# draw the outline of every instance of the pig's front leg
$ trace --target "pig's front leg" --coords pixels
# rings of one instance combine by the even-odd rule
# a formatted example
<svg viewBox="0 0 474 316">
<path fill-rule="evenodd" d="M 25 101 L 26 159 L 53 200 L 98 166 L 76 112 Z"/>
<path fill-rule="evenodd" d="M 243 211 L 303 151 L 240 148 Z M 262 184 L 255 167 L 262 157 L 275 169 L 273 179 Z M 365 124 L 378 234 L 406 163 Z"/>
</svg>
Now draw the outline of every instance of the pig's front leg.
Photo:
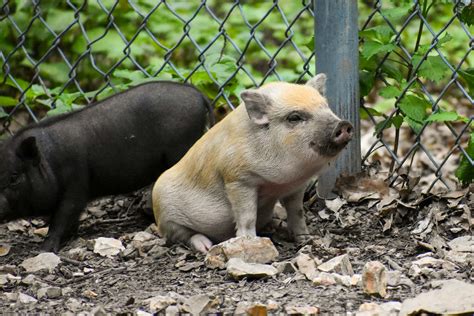
<svg viewBox="0 0 474 316">
<path fill-rule="evenodd" d="M 304 189 L 303 189 L 281 199 L 281 203 L 285 208 L 287 212 L 287 222 L 289 233 L 291 238 L 298 242 L 304 242 L 310 237 L 308 229 L 305 221 L 303 205 Z"/>
<path fill-rule="evenodd" d="M 233 215 L 236 227 L 236 236 L 238 237 L 243 236 L 256 237 L 257 209 L 257 188 L 238 182 L 227 183 L 225 187 L 228 199 L 231 205 Z"/>
<path fill-rule="evenodd" d="M 56 211 L 52 216 L 50 220 L 48 234 L 42 246 L 42 251 L 57 252 L 61 249 L 61 244 L 69 237 L 76 234 L 79 223 L 79 217 L 81 212 L 87 204 L 87 199 L 81 190 L 70 190 L 63 195 L 63 199 Z"/>
</svg>

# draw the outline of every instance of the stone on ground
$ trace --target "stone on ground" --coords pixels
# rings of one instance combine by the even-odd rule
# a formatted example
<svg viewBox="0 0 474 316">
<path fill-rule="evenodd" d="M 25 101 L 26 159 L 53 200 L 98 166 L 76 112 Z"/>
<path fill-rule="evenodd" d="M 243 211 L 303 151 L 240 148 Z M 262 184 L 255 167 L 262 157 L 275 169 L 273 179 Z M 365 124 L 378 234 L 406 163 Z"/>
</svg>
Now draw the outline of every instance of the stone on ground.
<svg viewBox="0 0 474 316">
<path fill-rule="evenodd" d="M 45 253 L 42 253 L 34 257 L 26 259 L 19 265 L 22 267 L 28 272 L 35 272 L 43 270 L 47 270 L 51 273 L 59 264 L 61 261 L 59 257 L 56 254 L 49 252 Z"/>
<path fill-rule="evenodd" d="M 210 268 L 217 268 L 221 269 L 225 268 L 226 262 L 233 258 L 239 258 L 248 263 L 268 263 L 275 260 L 278 255 L 278 251 L 277 250 L 269 238 L 261 237 L 236 237 L 216 245 L 211 248 L 206 256 L 205 261 L 206 266 Z"/>
<path fill-rule="evenodd" d="M 245 277 L 253 279 L 258 278 L 272 277 L 278 273 L 278 270 L 274 267 L 270 265 L 263 264 L 257 263 L 249 263 L 245 262 L 240 258 L 231 258 L 227 264 L 227 273 L 233 278 L 238 280 Z"/>
<path fill-rule="evenodd" d="M 352 266 L 349 260 L 349 255 L 345 254 L 333 258 L 326 262 L 318 266 L 318 270 L 325 272 L 333 272 L 344 275 L 353 275 L 354 273 Z"/>
<path fill-rule="evenodd" d="M 371 261 L 366 263 L 363 269 L 362 277 L 362 281 L 364 292 L 371 295 L 378 295 L 384 297 L 387 295 L 386 290 L 387 284 L 387 280 L 386 269 L 384 265 L 378 261 Z"/>
</svg>

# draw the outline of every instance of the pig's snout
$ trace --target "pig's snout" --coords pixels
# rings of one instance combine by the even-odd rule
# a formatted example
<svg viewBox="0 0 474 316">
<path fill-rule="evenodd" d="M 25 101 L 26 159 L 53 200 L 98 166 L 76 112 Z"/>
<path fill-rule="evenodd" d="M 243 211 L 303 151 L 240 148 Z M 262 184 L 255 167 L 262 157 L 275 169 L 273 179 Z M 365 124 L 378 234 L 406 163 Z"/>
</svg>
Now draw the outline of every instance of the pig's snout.
<svg viewBox="0 0 474 316">
<path fill-rule="evenodd" d="M 352 124 L 348 121 L 344 120 L 340 120 L 336 126 L 333 130 L 331 138 L 332 142 L 339 146 L 343 146 L 345 145 L 352 139 L 353 135 L 353 128 Z"/>
</svg>

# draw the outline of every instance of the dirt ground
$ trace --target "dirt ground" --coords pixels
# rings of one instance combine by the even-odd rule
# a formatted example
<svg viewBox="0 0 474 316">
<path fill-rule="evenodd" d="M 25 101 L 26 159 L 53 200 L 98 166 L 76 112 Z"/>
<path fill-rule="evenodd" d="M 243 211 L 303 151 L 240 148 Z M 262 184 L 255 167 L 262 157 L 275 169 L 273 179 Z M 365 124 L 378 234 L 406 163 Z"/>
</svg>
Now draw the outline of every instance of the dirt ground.
<svg viewBox="0 0 474 316">
<path fill-rule="evenodd" d="M 126 256 L 103 257 L 91 251 L 87 241 L 100 237 L 112 237 L 122 240 L 124 245 L 129 244 L 134 233 L 146 230 L 153 233 L 153 220 L 144 210 L 146 204 L 140 194 L 107 198 L 91 203 L 82 219 L 78 237 L 67 244 L 60 252 L 61 263 L 51 272 L 35 272 L 35 278 L 43 285 L 59 287 L 63 290 L 57 298 L 41 297 L 34 304 L 21 303 L 6 299 L 5 293 L 23 293 L 37 298 L 38 285 L 23 282 L 28 274 L 19 266 L 23 261 L 38 254 L 42 238 L 34 234 L 34 230 L 47 224 L 40 220 L 21 221 L 17 226 L 0 224 L 0 244 L 11 246 L 8 253 L 0 258 L 0 274 L 10 273 L 10 280 L 3 285 L 0 296 L 0 309 L 4 312 L 52 313 L 67 312 L 91 312 L 98 315 L 102 312 L 123 313 L 151 312 L 147 299 L 158 295 L 187 298 L 199 294 L 206 295 L 215 302 L 207 312 L 233 314 L 238 304 L 273 303 L 272 313 L 288 312 L 288 307 L 314 306 L 322 313 L 339 313 L 356 312 L 362 303 L 373 302 L 401 301 L 429 289 L 432 281 L 451 278 L 456 278 L 472 284 L 474 280 L 472 262 L 456 262 L 447 269 L 443 266 L 416 273 L 410 267 L 420 254 L 430 253 L 434 257 L 448 261 L 445 244 L 456 237 L 472 234 L 472 211 L 474 204 L 474 194 L 467 189 L 457 194 L 424 196 L 408 201 L 390 204 L 380 196 L 359 194 L 360 200 L 352 202 L 342 199 L 343 206 L 326 205 L 324 201 L 312 198 L 306 202 L 307 209 L 306 216 L 313 237 L 306 245 L 296 244 L 287 239 L 283 229 L 277 228 L 269 235 L 279 252 L 278 261 L 292 260 L 301 248 L 322 261 L 347 253 L 355 273 L 361 273 L 365 263 L 374 260 L 380 261 L 390 270 L 399 270 L 409 281 L 388 287 L 388 296 L 384 298 L 366 295 L 360 286 L 329 285 L 315 285 L 298 272 L 282 273 L 268 279 L 234 281 L 226 275 L 225 270 L 209 270 L 203 263 L 204 255 L 196 254 L 182 246 L 163 247 L 152 253 L 146 247 Z M 276 219 L 275 223 L 284 227 L 284 220 Z M 75 252 L 70 249 L 82 249 Z"/>
</svg>

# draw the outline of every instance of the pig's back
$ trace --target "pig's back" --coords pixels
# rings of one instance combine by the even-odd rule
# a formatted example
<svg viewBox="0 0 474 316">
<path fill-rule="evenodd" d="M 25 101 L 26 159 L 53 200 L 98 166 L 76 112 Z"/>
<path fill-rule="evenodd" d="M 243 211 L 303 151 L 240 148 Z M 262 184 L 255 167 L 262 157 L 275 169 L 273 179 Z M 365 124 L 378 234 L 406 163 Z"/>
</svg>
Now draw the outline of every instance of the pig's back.
<svg viewBox="0 0 474 316">
<path fill-rule="evenodd" d="M 150 184 L 162 172 L 176 163 L 202 134 L 205 128 L 207 113 L 207 100 L 193 87 L 170 82 L 151 82 L 136 87 L 108 98 L 84 109 L 43 123 L 50 132 L 61 153 L 59 158 L 63 162 L 78 163 L 78 172 L 87 173 L 91 195 L 96 196 L 128 192 Z M 62 164 L 59 160 L 52 157 L 56 164 Z"/>
</svg>

